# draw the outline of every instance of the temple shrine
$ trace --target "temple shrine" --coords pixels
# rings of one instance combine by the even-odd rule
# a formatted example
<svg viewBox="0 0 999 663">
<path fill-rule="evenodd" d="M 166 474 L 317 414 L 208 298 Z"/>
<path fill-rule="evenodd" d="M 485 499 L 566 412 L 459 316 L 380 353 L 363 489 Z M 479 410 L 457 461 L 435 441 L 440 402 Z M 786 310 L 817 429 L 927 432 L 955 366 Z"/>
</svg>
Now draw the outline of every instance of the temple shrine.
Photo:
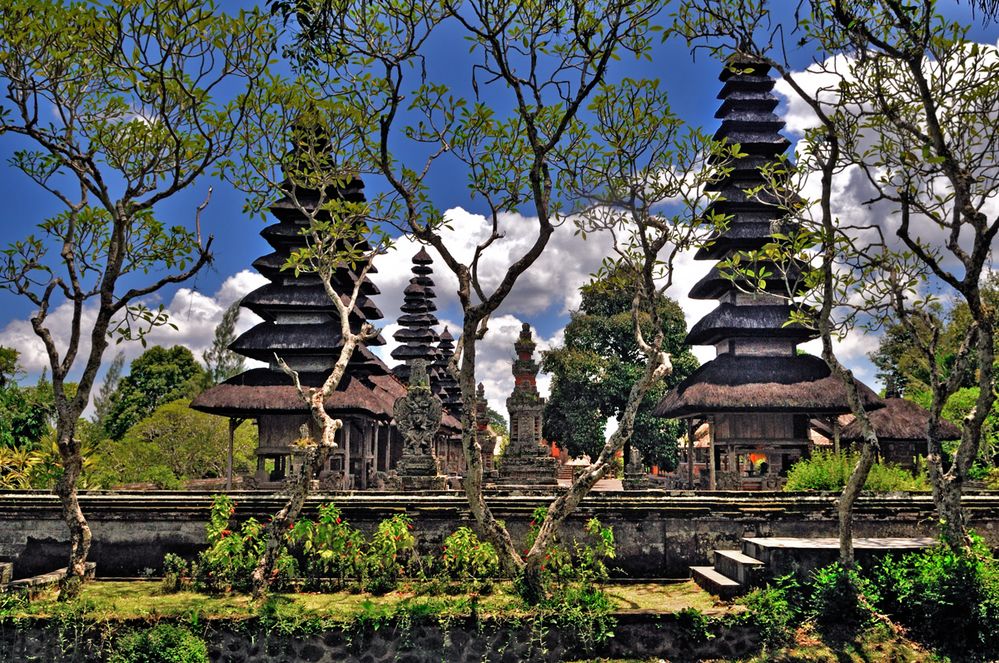
<svg viewBox="0 0 999 663">
<path fill-rule="evenodd" d="M 686 457 L 696 459 L 694 430 L 707 423 L 707 482 L 700 487 L 712 489 L 779 489 L 791 464 L 811 452 L 811 420 L 838 416 L 849 411 L 845 389 L 821 358 L 798 352 L 798 345 L 816 337 L 814 330 L 787 323 L 791 312 L 789 300 L 803 289 L 802 281 L 795 278 L 799 266 L 784 269 L 787 278 L 770 278 L 762 290 L 715 265 L 690 291 L 690 298 L 717 300 L 719 305 L 691 328 L 685 341 L 690 345 L 713 345 L 718 353 L 663 398 L 656 410 L 657 416 L 685 419 L 688 424 Z M 788 196 L 766 194 L 763 170 L 778 165 L 790 142 L 780 134 L 785 124 L 774 113 L 778 101 L 772 91 L 775 84 L 767 65 L 748 60 L 731 60 L 722 72 L 721 105 L 715 116 L 722 122 L 713 138 L 739 144 L 744 155 L 736 159 L 730 174 L 710 187 L 720 195 L 707 210 L 729 217 L 730 223 L 696 254 L 695 259 L 723 261 L 739 253 L 756 251 L 773 241 L 773 232 L 789 232 L 791 222 L 778 202 Z M 868 410 L 883 406 L 875 393 L 861 384 L 862 397 Z M 757 264 L 756 268 L 781 273 L 773 264 Z"/>
</svg>

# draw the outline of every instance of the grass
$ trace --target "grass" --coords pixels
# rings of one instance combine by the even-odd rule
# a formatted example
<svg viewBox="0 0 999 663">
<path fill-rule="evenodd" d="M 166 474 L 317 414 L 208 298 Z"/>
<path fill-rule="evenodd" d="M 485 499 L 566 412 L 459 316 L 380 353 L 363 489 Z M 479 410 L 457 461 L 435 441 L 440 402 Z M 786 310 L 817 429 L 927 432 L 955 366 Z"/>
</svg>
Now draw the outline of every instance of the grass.
<svg viewBox="0 0 999 663">
<path fill-rule="evenodd" d="M 350 622 L 359 618 L 387 617 L 403 609 L 412 615 L 465 616 L 474 612 L 480 616 L 519 617 L 527 613 L 525 605 L 513 592 L 511 582 L 498 582 L 489 594 L 470 594 L 458 587 L 437 584 L 403 583 L 398 590 L 377 596 L 344 592 L 321 594 L 299 593 L 273 595 L 267 607 L 273 617 L 316 617 L 337 622 Z M 135 581 L 129 582 L 97 581 L 86 584 L 74 605 L 79 617 L 103 622 L 112 621 L 175 619 L 241 620 L 261 615 L 261 606 L 246 595 L 213 596 L 192 592 L 163 593 L 158 583 Z M 605 588 L 619 610 L 669 613 L 693 607 L 713 617 L 745 608 L 720 602 L 690 581 L 671 583 L 606 584 Z M 59 604 L 54 591 L 25 604 L 6 610 L 4 615 L 11 618 L 46 618 L 61 613 L 66 606 Z"/>
<path fill-rule="evenodd" d="M 869 629 L 847 642 L 835 641 L 825 641 L 811 626 L 805 626 L 796 633 L 795 642 L 777 651 L 765 652 L 743 663 L 923 663 L 949 660 L 935 655 L 901 635 L 893 633 L 887 628 L 880 626 Z"/>
</svg>

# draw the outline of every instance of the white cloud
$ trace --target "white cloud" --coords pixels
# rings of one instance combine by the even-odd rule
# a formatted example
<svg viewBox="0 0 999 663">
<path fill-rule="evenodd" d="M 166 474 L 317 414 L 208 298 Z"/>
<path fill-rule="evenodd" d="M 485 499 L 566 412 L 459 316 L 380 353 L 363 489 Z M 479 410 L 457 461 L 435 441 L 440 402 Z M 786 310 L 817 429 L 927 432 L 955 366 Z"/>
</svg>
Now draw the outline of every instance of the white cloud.
<svg viewBox="0 0 999 663">
<path fill-rule="evenodd" d="M 213 296 L 187 288 L 179 288 L 165 309 L 170 321 L 177 329 L 167 326 L 158 327 L 147 336 L 147 344 L 187 346 L 200 360 L 201 353 L 210 346 L 215 332 L 225 310 L 233 301 L 266 282 L 263 276 L 248 270 L 243 270 L 225 280 Z M 13 320 L 0 331 L 0 345 L 16 348 L 21 353 L 20 362 L 30 376 L 37 375 L 50 364 L 42 344 L 31 328 L 28 320 Z M 68 331 L 72 317 L 72 307 L 67 303 L 62 303 L 53 310 L 48 318 L 47 325 L 52 332 L 61 352 L 68 344 Z M 105 355 L 107 360 L 118 350 L 124 351 L 127 359 L 133 359 L 143 351 L 141 343 L 125 342 L 117 346 L 113 344 Z M 244 309 L 241 313 L 236 332 L 241 333 L 261 319 Z M 84 312 L 83 329 L 91 328 L 96 314 L 96 307 L 87 307 Z M 81 367 L 89 348 L 88 336 L 84 333 L 77 365 Z"/>
</svg>

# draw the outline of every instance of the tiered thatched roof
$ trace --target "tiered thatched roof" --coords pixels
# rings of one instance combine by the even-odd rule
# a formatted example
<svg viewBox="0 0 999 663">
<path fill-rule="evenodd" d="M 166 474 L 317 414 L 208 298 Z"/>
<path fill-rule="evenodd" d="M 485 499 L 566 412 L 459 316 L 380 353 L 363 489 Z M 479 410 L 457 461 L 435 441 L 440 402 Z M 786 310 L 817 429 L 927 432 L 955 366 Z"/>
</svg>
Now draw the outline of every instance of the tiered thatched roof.
<svg viewBox="0 0 999 663">
<path fill-rule="evenodd" d="M 900 398 L 886 398 L 882 409 L 870 413 L 869 418 L 875 432 L 880 440 L 904 440 L 925 441 L 929 418 L 929 412 L 921 406 L 911 401 Z M 862 437 L 860 425 L 851 414 L 841 431 L 840 440 L 848 442 L 859 441 Z M 952 423 L 942 420 L 939 425 L 940 439 L 945 440 L 955 440 L 961 438 L 961 430 Z"/>
</svg>

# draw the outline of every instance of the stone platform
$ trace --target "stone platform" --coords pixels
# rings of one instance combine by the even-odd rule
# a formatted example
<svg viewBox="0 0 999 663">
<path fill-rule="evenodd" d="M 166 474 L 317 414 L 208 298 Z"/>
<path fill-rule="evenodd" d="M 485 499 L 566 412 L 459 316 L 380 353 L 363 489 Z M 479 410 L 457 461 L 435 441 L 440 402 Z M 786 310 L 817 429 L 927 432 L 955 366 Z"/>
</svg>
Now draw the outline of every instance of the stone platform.
<svg viewBox="0 0 999 663">
<path fill-rule="evenodd" d="M 740 550 L 715 549 L 713 566 L 691 566 L 692 576 L 699 586 L 723 598 L 730 598 L 744 593 L 753 587 L 761 585 L 768 579 L 793 573 L 803 576 L 821 567 L 835 562 L 839 556 L 839 539 L 834 537 L 744 537 Z M 860 537 L 853 540 L 855 558 L 861 566 L 874 563 L 886 556 L 905 554 L 935 545 L 939 541 L 931 537 Z"/>
</svg>

